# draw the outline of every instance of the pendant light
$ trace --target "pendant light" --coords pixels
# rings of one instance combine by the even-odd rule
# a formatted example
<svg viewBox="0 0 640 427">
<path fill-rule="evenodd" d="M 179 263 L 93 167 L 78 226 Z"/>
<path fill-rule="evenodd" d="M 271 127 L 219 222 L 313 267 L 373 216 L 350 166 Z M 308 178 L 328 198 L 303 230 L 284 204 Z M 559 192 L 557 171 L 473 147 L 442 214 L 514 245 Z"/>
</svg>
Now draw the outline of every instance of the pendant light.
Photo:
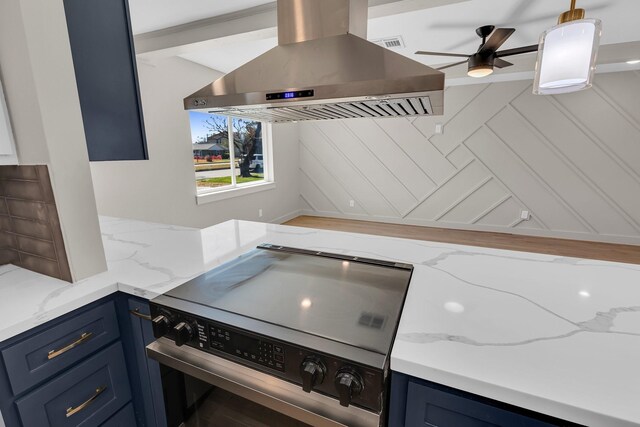
<svg viewBox="0 0 640 427">
<path fill-rule="evenodd" d="M 577 91 L 591 87 L 601 32 L 601 21 L 597 19 L 584 19 L 585 9 L 575 9 L 576 0 L 571 0 L 571 9 L 560 15 L 557 25 L 544 32 L 540 38 L 533 89 L 533 93 L 542 95 L 567 93 Z"/>
</svg>

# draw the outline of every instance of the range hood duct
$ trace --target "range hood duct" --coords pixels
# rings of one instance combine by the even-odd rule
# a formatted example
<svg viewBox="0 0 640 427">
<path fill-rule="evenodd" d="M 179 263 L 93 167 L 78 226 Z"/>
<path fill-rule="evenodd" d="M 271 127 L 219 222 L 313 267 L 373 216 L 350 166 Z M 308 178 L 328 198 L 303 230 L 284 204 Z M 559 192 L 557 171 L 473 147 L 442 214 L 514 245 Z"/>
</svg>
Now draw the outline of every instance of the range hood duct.
<svg viewBox="0 0 640 427">
<path fill-rule="evenodd" d="M 367 0 L 277 0 L 278 26 L 278 46 L 224 76 L 184 99 L 184 108 L 269 122 L 282 122 L 366 117 L 371 118 L 443 114 L 444 74 L 429 67 L 366 40 L 368 7 Z"/>
</svg>

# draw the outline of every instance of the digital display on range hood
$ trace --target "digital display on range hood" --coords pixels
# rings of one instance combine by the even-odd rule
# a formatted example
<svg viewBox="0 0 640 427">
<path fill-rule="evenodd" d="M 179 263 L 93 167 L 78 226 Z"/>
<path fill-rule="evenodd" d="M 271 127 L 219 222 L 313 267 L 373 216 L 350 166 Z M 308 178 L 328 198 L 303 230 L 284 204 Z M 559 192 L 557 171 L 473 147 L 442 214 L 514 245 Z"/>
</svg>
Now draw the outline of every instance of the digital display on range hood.
<svg viewBox="0 0 640 427">
<path fill-rule="evenodd" d="M 301 91 L 291 91 L 274 93 L 270 93 L 266 94 L 266 100 L 268 101 L 286 99 L 293 99 L 309 97 L 314 97 L 314 90 L 303 90 Z"/>
</svg>

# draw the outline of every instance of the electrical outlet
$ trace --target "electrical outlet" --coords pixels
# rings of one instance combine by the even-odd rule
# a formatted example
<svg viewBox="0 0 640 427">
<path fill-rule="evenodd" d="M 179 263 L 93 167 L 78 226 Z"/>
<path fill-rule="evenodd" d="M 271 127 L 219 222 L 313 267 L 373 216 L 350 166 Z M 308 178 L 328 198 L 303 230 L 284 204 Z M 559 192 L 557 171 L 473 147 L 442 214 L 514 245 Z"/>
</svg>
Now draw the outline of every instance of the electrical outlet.
<svg viewBox="0 0 640 427">
<path fill-rule="evenodd" d="M 522 210 L 521 212 L 521 216 L 520 216 L 522 220 L 529 220 L 530 218 L 530 212 L 527 210 Z"/>
<path fill-rule="evenodd" d="M 262 209 L 258 209 L 258 216 L 261 217 L 263 216 L 263 211 Z"/>
<path fill-rule="evenodd" d="M 355 201 L 353 200 L 349 200 L 349 205 L 351 208 L 355 207 Z"/>
<path fill-rule="evenodd" d="M 442 123 L 437 123 L 435 126 L 435 133 L 438 134 L 443 134 L 444 130 L 444 127 Z"/>
</svg>

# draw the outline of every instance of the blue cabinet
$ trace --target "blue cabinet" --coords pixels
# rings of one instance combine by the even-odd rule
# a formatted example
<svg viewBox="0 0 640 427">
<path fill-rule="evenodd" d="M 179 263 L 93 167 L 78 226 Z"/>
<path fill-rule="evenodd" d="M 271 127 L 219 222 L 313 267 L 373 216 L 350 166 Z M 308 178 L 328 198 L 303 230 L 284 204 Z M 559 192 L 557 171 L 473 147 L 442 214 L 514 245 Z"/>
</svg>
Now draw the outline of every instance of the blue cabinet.
<svg viewBox="0 0 640 427">
<path fill-rule="evenodd" d="M 79 97 L 89 157 L 90 161 L 121 160 L 144 160 L 148 158 L 132 34 L 127 0 L 64 0 L 64 5 Z"/>
<path fill-rule="evenodd" d="M 115 415 L 103 424 L 100 425 L 100 427 L 127 427 L 136 426 L 136 419 L 133 404 L 129 403 Z"/>
<path fill-rule="evenodd" d="M 393 372 L 391 386 L 391 401 L 389 419 L 389 427 L 560 427 L 579 427 L 578 425 L 541 414 L 430 382 Z"/>
<path fill-rule="evenodd" d="M 129 370 L 132 374 L 131 379 L 138 426 L 143 427 L 167 427 L 160 369 L 159 364 L 154 360 L 148 358 L 146 354 L 146 345 L 155 340 L 152 330 L 150 318 L 150 309 L 148 301 L 121 293 L 118 303 L 118 313 L 122 326 L 123 340 L 128 357 L 127 362 Z"/>
<path fill-rule="evenodd" d="M 106 349 L 91 357 L 15 402 L 24 426 L 49 426 L 53 427 L 96 426 L 108 420 L 131 399 L 131 392 L 121 343 L 117 342 Z"/>
<path fill-rule="evenodd" d="M 133 340 L 131 326 L 128 321 L 121 321 L 117 303 L 125 297 L 119 294 L 114 294 L 0 343 L 0 408 L 6 427 L 89 426 L 128 427 L 155 425 L 139 421 L 136 415 L 137 402 L 132 393 L 132 383 L 139 383 L 137 372 L 130 369 L 128 361 L 136 356 L 130 355 Z"/>
<path fill-rule="evenodd" d="M 37 384 L 57 374 L 63 370 L 73 365 L 86 356 L 118 338 L 119 330 L 113 302 L 108 302 L 76 316 L 71 317 L 1 351 L 5 364 L 14 395 L 17 395 Z"/>
</svg>

